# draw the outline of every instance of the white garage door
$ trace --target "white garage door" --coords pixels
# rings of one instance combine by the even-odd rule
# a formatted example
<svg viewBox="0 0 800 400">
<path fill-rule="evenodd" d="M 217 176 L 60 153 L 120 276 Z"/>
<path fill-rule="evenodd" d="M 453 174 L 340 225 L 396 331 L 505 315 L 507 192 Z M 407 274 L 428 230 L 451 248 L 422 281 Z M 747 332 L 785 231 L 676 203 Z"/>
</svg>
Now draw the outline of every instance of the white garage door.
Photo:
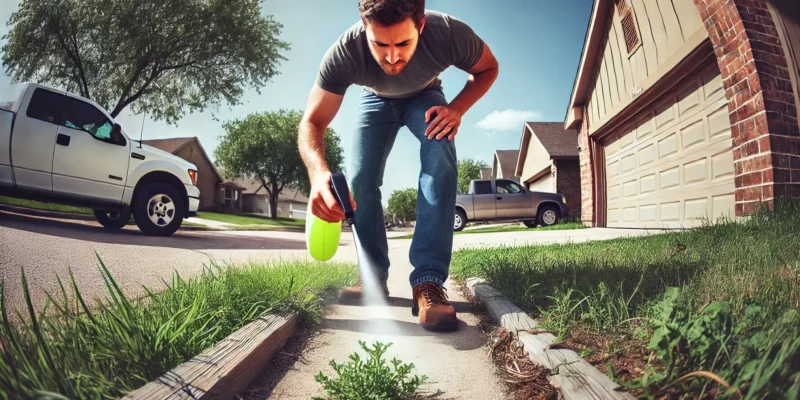
<svg viewBox="0 0 800 400">
<path fill-rule="evenodd" d="M 541 178 L 529 184 L 529 190 L 533 191 L 546 192 L 555 192 L 555 185 L 554 180 L 552 174 L 548 173 L 548 174 Z"/>
<path fill-rule="evenodd" d="M 607 227 L 673 228 L 698 226 L 706 219 L 713 222 L 719 216 L 734 217 L 735 212 L 733 155 L 727 104 L 719 71 L 715 63 L 711 68 L 682 84 L 642 115 L 634 119 L 634 123 L 606 142 L 605 148 L 606 166 Z"/>
</svg>

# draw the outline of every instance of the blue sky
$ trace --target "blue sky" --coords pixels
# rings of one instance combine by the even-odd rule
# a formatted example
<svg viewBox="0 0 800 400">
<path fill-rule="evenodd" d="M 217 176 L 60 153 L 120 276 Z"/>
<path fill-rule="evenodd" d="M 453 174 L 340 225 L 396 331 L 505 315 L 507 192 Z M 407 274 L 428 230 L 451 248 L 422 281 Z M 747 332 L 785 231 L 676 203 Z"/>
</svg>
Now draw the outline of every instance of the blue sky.
<svg viewBox="0 0 800 400">
<path fill-rule="evenodd" d="M 500 74 L 494 86 L 464 117 L 456 141 L 458 157 L 484 160 L 490 166 L 494 150 L 519 149 L 523 121 L 563 121 L 581 51 L 592 4 L 592 0 L 563 0 L 557 1 L 535 0 L 428 0 L 425 7 L 453 15 L 471 25 L 478 35 L 488 43 L 500 64 Z M 215 112 L 221 121 L 213 120 L 210 112 L 189 114 L 175 126 L 145 119 L 144 139 L 196 136 L 211 155 L 223 134 L 222 122 L 252 113 L 286 108 L 303 109 L 323 54 L 342 32 L 358 20 L 357 0 L 263 0 L 262 5 L 263 13 L 272 15 L 283 24 L 281 39 L 291 43 L 291 50 L 284 54 L 288 59 L 281 64 L 280 73 L 258 93 L 250 89 L 243 98 L 243 104 L 232 108 L 224 104 Z M 394 190 L 417 186 L 419 171 L 419 142 L 403 127 L 388 159 L 382 192 L 384 204 Z M 354 86 L 347 92 L 341 110 L 330 126 L 341 136 L 346 162 L 349 162 L 360 89 Z M 467 77 L 466 73 L 452 67 L 441 75 L 445 94 L 449 101 L 462 89 Z M 124 113 L 118 119 L 127 133 L 138 138 L 143 116 Z M 0 36 L 8 31 L 6 24 L 12 11 L 17 8 L 19 0 L 0 0 Z M 3 69 L 0 75 L 0 91 L 11 81 Z"/>
</svg>

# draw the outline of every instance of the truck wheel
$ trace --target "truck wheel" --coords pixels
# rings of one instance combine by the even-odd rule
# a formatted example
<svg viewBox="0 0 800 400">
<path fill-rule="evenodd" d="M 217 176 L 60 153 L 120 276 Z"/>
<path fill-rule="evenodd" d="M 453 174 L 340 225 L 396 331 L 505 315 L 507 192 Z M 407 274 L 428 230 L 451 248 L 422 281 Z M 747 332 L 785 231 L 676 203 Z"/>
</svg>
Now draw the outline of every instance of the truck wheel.
<svg viewBox="0 0 800 400">
<path fill-rule="evenodd" d="M 131 213 L 129 207 L 124 207 L 117 211 L 94 210 L 93 213 L 97 221 L 105 228 L 109 230 L 117 230 L 122 228 L 127 224 L 130 219 Z"/>
<path fill-rule="evenodd" d="M 559 220 L 559 213 L 557 209 L 553 206 L 546 206 L 539 209 L 538 221 L 539 225 L 543 227 L 550 226 L 557 224 Z"/>
<path fill-rule="evenodd" d="M 461 231 L 465 228 L 467 221 L 466 215 L 465 214 L 462 210 L 458 209 L 457 209 L 455 213 L 454 230 L 455 231 Z"/>
<path fill-rule="evenodd" d="M 534 220 L 526 220 L 521 222 L 528 228 L 534 228 L 537 226 L 537 222 Z"/>
<path fill-rule="evenodd" d="M 185 212 L 185 206 L 179 193 L 171 184 L 159 182 L 149 184 L 141 189 L 134 201 L 133 210 L 134 218 L 139 229 L 147 235 L 158 236 L 170 236 L 180 228 Z"/>
</svg>

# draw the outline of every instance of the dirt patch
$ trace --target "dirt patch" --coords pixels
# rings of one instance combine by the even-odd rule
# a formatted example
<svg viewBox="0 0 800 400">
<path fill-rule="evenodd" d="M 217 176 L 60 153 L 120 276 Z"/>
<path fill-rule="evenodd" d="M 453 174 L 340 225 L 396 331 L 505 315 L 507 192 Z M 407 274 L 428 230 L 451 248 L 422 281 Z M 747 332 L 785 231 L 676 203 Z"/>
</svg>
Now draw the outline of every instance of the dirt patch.
<svg viewBox="0 0 800 400">
<path fill-rule="evenodd" d="M 295 334 L 290 337 L 285 346 L 276 353 L 268 365 L 243 393 L 236 398 L 244 400 L 261 400 L 270 399 L 273 391 L 278 384 L 285 376 L 294 367 L 295 363 L 305 363 L 303 356 L 306 352 L 313 348 L 316 342 L 314 339 L 320 332 L 319 327 L 301 326 Z"/>
<path fill-rule="evenodd" d="M 549 372 L 546 368 L 534 364 L 528 357 L 524 349 L 517 339 L 516 334 L 496 325 L 486 311 L 485 307 L 474 298 L 464 282 L 457 282 L 457 288 L 472 305 L 474 315 L 478 317 L 479 327 L 488 336 L 487 357 L 491 357 L 496 367 L 496 371 L 507 390 L 507 398 L 515 400 L 525 400 L 529 399 L 540 400 L 547 400 L 559 398 L 560 391 L 549 383 L 548 378 Z"/>
</svg>

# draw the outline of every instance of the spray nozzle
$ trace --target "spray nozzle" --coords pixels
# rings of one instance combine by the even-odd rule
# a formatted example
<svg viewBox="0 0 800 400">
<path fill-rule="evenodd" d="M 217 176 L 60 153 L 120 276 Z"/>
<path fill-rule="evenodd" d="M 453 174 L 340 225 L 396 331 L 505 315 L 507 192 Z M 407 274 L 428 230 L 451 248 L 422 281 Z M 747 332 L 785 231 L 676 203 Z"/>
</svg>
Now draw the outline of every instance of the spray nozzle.
<svg viewBox="0 0 800 400">
<path fill-rule="evenodd" d="M 340 173 L 335 173 L 331 175 L 331 189 L 339 204 L 343 209 L 345 214 L 345 218 L 350 226 L 355 225 L 355 218 L 354 211 L 350 202 L 350 193 L 346 179 L 344 175 Z"/>
</svg>

